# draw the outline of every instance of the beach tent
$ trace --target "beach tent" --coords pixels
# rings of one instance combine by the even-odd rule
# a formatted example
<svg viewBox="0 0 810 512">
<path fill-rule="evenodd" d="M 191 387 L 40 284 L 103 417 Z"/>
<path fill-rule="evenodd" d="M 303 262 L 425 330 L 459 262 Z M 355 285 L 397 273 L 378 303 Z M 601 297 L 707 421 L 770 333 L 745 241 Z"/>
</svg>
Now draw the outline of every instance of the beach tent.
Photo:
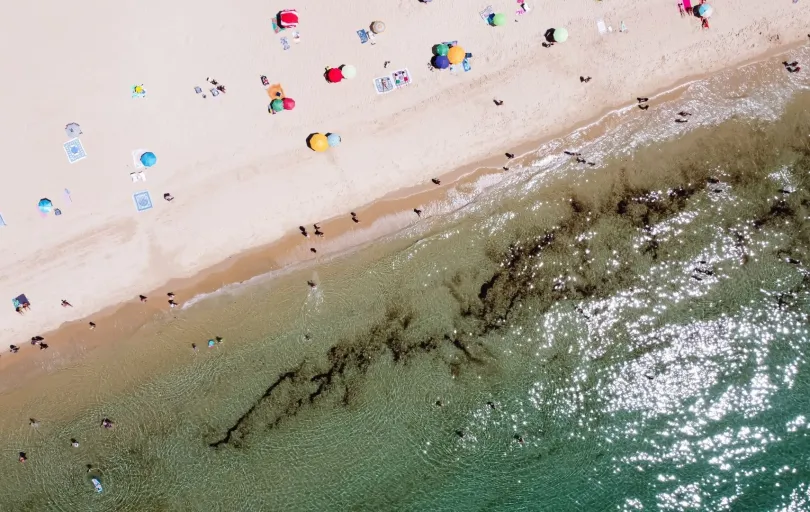
<svg viewBox="0 0 810 512">
<path fill-rule="evenodd" d="M 465 56 L 465 52 L 463 48 L 459 46 L 454 46 L 449 49 L 447 56 L 448 59 L 451 64 L 459 64 L 464 60 Z"/>
<path fill-rule="evenodd" d="M 38 206 L 39 210 L 43 213 L 50 213 L 53 209 L 53 205 L 52 201 L 46 198 L 43 198 L 39 201 Z"/>
<path fill-rule="evenodd" d="M 568 38 L 568 33 L 567 29 L 563 28 L 555 28 L 553 32 L 553 37 L 555 42 L 565 42 Z"/>
<path fill-rule="evenodd" d="M 328 140 L 326 136 L 320 133 L 312 135 L 309 141 L 309 145 L 311 149 L 317 152 L 322 152 L 326 151 L 329 147 Z"/>
<path fill-rule="evenodd" d="M 697 6 L 696 11 L 698 17 L 705 18 L 709 18 L 713 13 L 713 9 L 710 4 L 704 3 Z"/>
<path fill-rule="evenodd" d="M 270 103 L 270 109 L 274 112 L 279 112 L 284 110 L 284 103 L 282 99 L 275 99 Z"/>
<path fill-rule="evenodd" d="M 375 34 L 379 34 L 385 31 L 386 27 L 385 23 L 381 21 L 375 21 L 370 25 L 371 31 Z"/>
<path fill-rule="evenodd" d="M 287 97 L 282 100 L 282 102 L 284 110 L 293 110 L 296 104 L 294 99 Z"/>
<path fill-rule="evenodd" d="M 299 18 L 296 10 L 292 9 L 290 10 L 283 10 L 279 12 L 277 16 L 278 20 L 278 25 L 283 28 L 296 28 L 299 22 Z"/>
<path fill-rule="evenodd" d="M 332 83 L 336 83 L 340 82 L 343 78 L 342 71 L 338 68 L 330 68 L 327 72 L 326 76 L 328 81 Z"/>
<path fill-rule="evenodd" d="M 506 20 L 506 15 L 503 13 L 497 13 L 492 16 L 491 23 L 494 26 L 502 26 L 506 24 L 507 18 Z"/>
<path fill-rule="evenodd" d="M 140 162 L 146 167 L 151 167 L 156 164 L 156 157 L 154 153 L 150 152 L 144 152 L 140 158 Z"/>
<path fill-rule="evenodd" d="M 439 55 L 434 57 L 432 63 L 435 68 L 440 69 L 445 69 L 450 66 L 450 62 L 448 57 Z"/>
<path fill-rule="evenodd" d="M 356 77 L 357 73 L 355 66 L 351 65 L 344 65 L 340 68 L 343 78 L 348 79 L 352 79 Z"/>
<path fill-rule="evenodd" d="M 341 142 L 341 137 L 337 134 L 333 133 L 329 133 L 328 135 L 327 133 L 327 142 L 329 147 L 334 147 L 338 146 Z"/>
<path fill-rule="evenodd" d="M 70 123 L 65 126 L 65 131 L 68 137 L 75 138 L 82 134 L 79 124 L 75 123 Z"/>
<path fill-rule="evenodd" d="M 449 50 L 449 46 L 447 44 L 441 43 L 437 44 L 433 47 L 433 51 L 434 55 L 439 56 L 447 56 Z"/>
</svg>

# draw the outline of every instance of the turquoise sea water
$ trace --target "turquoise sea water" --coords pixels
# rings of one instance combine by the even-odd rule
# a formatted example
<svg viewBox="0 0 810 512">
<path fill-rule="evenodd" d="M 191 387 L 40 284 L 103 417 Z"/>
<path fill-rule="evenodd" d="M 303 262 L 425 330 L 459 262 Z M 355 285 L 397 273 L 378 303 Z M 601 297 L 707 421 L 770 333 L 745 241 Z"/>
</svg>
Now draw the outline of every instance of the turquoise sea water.
<svg viewBox="0 0 810 512">
<path fill-rule="evenodd" d="M 143 330 L 108 352 L 100 351 L 40 379 L 34 388 L 0 395 L 3 406 L 0 509 L 19 511 L 72 510 L 410 510 L 414 511 L 539 510 L 810 510 L 810 373 L 807 368 L 810 271 L 810 97 L 798 84 L 781 84 L 772 97 L 723 93 L 745 115 L 727 116 L 699 104 L 706 100 L 705 83 L 696 83 L 668 109 L 693 109 L 693 126 L 704 116 L 707 125 L 678 135 L 671 124 L 642 119 L 618 152 L 615 132 L 579 147 L 600 164 L 582 169 L 565 157 L 536 154 L 506 181 L 460 211 L 429 220 L 405 234 L 337 259 L 223 293 Z M 96 496 L 89 480 L 100 477 L 106 491 Z M 208 350 L 204 342 L 217 334 L 226 341 Z M 104 416 L 117 422 L 113 430 L 98 427 Z M 19 450 L 29 455 L 25 465 L 15 462 Z M 320 283 L 314 291 L 305 286 L 308 278 Z"/>
</svg>

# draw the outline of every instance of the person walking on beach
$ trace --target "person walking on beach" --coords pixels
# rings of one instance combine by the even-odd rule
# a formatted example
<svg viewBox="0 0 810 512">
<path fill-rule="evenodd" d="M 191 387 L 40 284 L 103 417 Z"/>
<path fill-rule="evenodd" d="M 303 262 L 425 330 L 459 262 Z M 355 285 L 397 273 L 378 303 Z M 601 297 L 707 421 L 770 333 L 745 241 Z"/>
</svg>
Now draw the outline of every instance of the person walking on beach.
<svg viewBox="0 0 810 512">
<path fill-rule="evenodd" d="M 679 116 L 684 117 L 691 116 L 692 114 L 688 112 L 684 111 L 681 111 L 677 113 Z"/>
<path fill-rule="evenodd" d="M 178 305 L 175 301 L 170 299 L 169 301 L 168 299 L 168 303 L 170 307 L 171 308 L 176 308 Z"/>
<path fill-rule="evenodd" d="M 417 216 L 421 218 L 422 210 L 420 209 L 415 208 L 414 207 L 413 212 L 417 214 Z"/>
<path fill-rule="evenodd" d="M 10 352 L 12 353 L 16 353 L 19 351 L 19 347 L 15 345 L 11 344 L 13 345 L 10 345 Z"/>
<path fill-rule="evenodd" d="M 511 159 L 515 158 L 515 155 L 512 153 L 505 153 L 505 157 L 506 155 L 507 159 Z"/>
<path fill-rule="evenodd" d="M 317 288 L 317 284 L 313 281 L 312 280 L 308 280 L 307 283 L 310 288 L 313 289 Z"/>
<path fill-rule="evenodd" d="M 588 76 L 588 77 L 579 76 L 581 83 L 588 83 L 590 80 L 591 82 L 592 77 Z"/>
<path fill-rule="evenodd" d="M 434 178 L 430 180 L 436 185 L 441 185 L 441 180 L 437 179 L 438 178 Z"/>
<path fill-rule="evenodd" d="M 639 109 L 645 111 L 649 108 L 649 105 L 645 104 L 640 104 L 642 105 L 638 105 Z"/>
<path fill-rule="evenodd" d="M 62 299 L 61 302 L 61 306 L 64 307 L 74 307 L 66 300 Z"/>
<path fill-rule="evenodd" d="M 496 106 L 502 106 L 504 102 L 502 100 L 494 99 L 493 101 Z"/>
<path fill-rule="evenodd" d="M 354 223 L 358 223 L 360 222 L 358 218 L 356 213 L 354 212 L 349 212 L 351 213 L 351 217 Z"/>
<path fill-rule="evenodd" d="M 310 252 L 315 253 L 317 253 L 317 250 L 314 248 L 310 248 Z"/>
<path fill-rule="evenodd" d="M 299 226 L 299 229 L 302 235 L 308 238 L 309 238 L 309 235 L 305 227 L 303 226 Z"/>
<path fill-rule="evenodd" d="M 89 326 L 90 330 L 94 330 L 96 327 L 96 325 L 93 321 L 89 322 Z"/>
<path fill-rule="evenodd" d="M 139 295 L 139 298 L 142 303 L 146 303 L 148 298 L 144 295 Z"/>
</svg>

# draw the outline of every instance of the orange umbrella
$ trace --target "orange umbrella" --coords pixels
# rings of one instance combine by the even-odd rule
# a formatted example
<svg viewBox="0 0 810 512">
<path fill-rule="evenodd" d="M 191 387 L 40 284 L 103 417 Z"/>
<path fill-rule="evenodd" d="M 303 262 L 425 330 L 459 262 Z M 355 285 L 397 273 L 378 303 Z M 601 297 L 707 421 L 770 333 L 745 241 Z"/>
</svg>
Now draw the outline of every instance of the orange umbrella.
<svg viewBox="0 0 810 512">
<path fill-rule="evenodd" d="M 454 46 L 449 49 L 447 54 L 447 58 L 451 64 L 457 64 L 461 63 L 464 59 L 466 54 L 463 48 L 459 46 Z"/>
<path fill-rule="evenodd" d="M 309 145 L 311 149 L 317 152 L 322 152 L 326 151 L 329 147 L 328 140 L 324 134 L 318 133 L 311 137 L 309 141 Z"/>
</svg>

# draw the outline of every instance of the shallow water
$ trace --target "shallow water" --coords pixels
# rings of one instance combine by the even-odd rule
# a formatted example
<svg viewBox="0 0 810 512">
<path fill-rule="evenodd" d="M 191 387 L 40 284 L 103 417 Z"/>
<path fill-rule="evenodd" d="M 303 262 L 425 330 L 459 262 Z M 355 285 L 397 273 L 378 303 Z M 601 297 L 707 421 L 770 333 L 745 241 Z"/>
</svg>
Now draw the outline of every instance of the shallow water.
<svg viewBox="0 0 810 512">
<path fill-rule="evenodd" d="M 729 74 L 694 84 L 647 119 L 633 112 L 601 136 L 588 138 L 585 130 L 539 149 L 533 160 L 465 208 L 328 264 L 229 290 L 117 343 L 115 352 L 100 350 L 26 388 L 0 395 L 3 417 L 1 510 L 800 510 L 809 510 L 810 382 L 807 360 L 810 266 L 810 94 L 765 63 L 759 71 L 770 87 L 753 88 Z M 581 169 L 558 153 L 574 144 L 599 165 Z M 690 125 L 707 124 L 676 137 L 672 112 L 694 110 Z M 94 495 L 89 477 L 99 476 L 106 492 Z M 204 342 L 217 334 L 226 340 L 208 350 Z M 111 431 L 98 427 L 104 416 L 117 422 Z M 30 457 L 24 466 L 15 461 L 21 449 Z M 41 421 L 37 429 L 27 426 L 29 416 Z M 320 283 L 310 292 L 306 279 Z"/>
</svg>

